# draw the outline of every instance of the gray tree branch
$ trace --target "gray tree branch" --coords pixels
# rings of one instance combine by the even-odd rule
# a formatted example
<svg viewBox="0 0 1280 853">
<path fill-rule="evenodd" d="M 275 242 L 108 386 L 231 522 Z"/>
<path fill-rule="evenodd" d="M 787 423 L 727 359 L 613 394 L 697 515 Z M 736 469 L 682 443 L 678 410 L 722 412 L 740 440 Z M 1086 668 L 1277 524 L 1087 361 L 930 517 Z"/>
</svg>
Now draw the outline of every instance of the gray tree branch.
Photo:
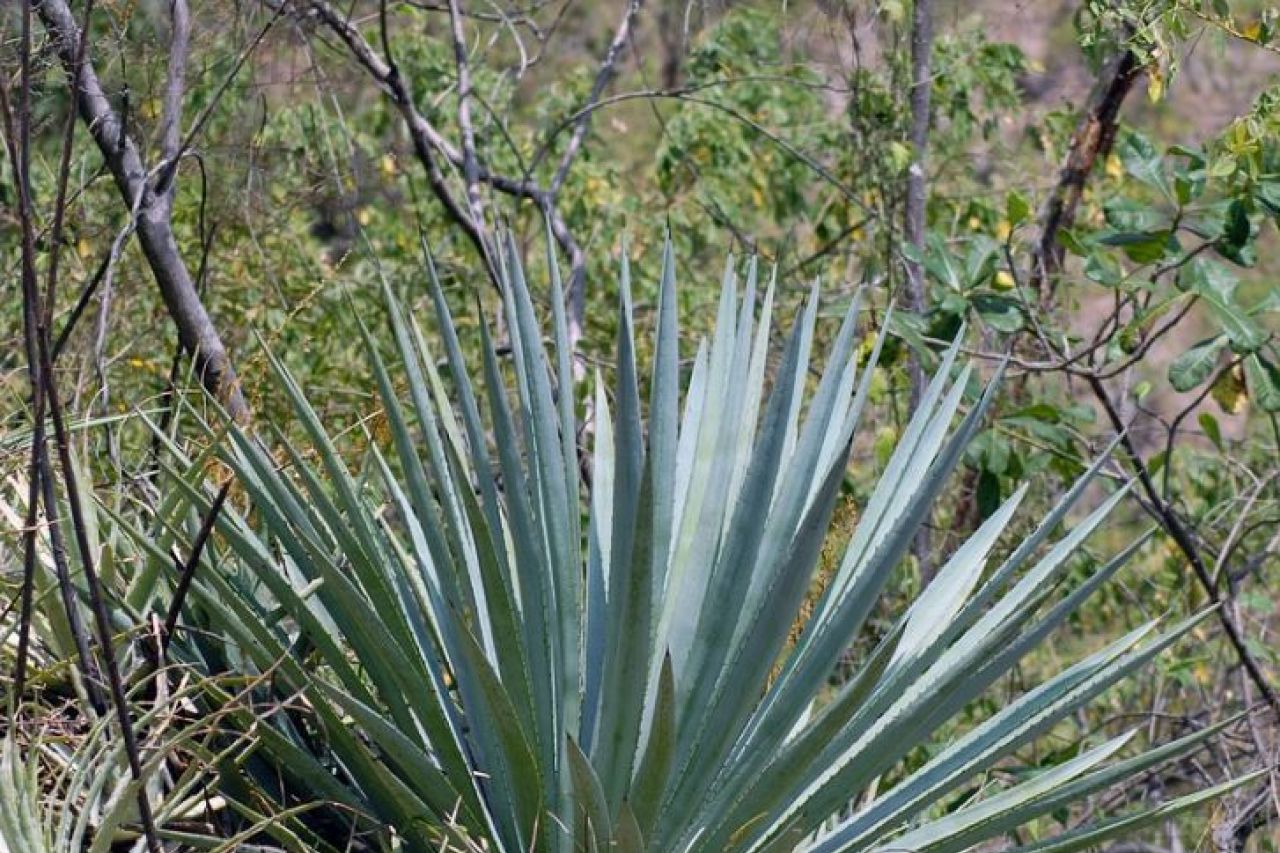
<svg viewBox="0 0 1280 853">
<path fill-rule="evenodd" d="M 183 347 L 193 355 L 198 375 L 207 389 L 220 401 L 232 418 L 243 423 L 251 414 L 224 343 L 200 299 L 194 281 L 182 257 L 171 225 L 172 193 L 157 192 L 133 139 L 126 133 L 120 117 L 105 94 L 89 56 L 78 62 L 80 29 L 65 0 L 37 0 L 36 11 L 53 40 L 59 59 L 73 80 L 78 112 L 103 156 L 127 207 L 139 200 L 137 230 L 140 245 L 178 332 Z"/>
</svg>

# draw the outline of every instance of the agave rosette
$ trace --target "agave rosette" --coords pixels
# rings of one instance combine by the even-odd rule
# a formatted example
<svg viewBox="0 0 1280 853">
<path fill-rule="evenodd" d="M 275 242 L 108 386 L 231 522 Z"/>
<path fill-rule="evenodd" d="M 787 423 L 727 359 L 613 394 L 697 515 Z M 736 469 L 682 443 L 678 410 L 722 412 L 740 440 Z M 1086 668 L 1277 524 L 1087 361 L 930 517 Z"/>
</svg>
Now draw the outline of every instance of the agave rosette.
<svg viewBox="0 0 1280 853">
<path fill-rule="evenodd" d="M 713 333 L 682 371 L 673 262 L 669 246 L 663 259 L 651 375 L 641 383 L 627 263 L 621 271 L 616 360 L 611 381 L 575 382 L 560 282 L 551 263 L 552 342 L 548 348 L 514 250 L 503 265 L 509 362 L 480 325 L 478 383 L 432 271 L 441 360 L 388 289 L 388 314 L 397 357 L 392 368 L 369 338 L 369 354 L 391 438 L 388 458 L 373 448 L 362 471 L 351 471 L 305 394 L 280 363 L 275 366 L 314 452 L 282 446 L 285 472 L 258 438 L 233 428 L 224 450 L 253 512 L 224 511 L 219 523 L 228 571 L 200 573 L 192 598 L 244 658 L 283 694 L 305 696 L 321 735 L 302 733 L 284 717 L 258 724 L 259 753 L 282 778 L 386 828 L 404 850 L 433 851 L 446 844 L 494 850 L 761 851 L 965 850 L 1201 746 L 1215 728 L 1142 753 L 1123 734 L 1014 785 L 981 785 L 982 794 L 944 810 L 940 805 L 1178 640 L 1197 618 L 1160 633 L 1149 623 L 1084 658 L 936 748 L 913 770 L 901 765 L 1030 652 L 1142 545 L 1136 541 L 1057 598 L 1069 558 L 1127 493 L 1119 486 L 1065 533 L 1060 529 L 1104 465 L 1097 461 L 997 566 L 992 557 L 1026 490 L 1020 489 L 939 565 L 936 577 L 835 692 L 827 691 L 830 675 L 857 637 L 989 406 L 999 375 L 966 404 L 973 371 L 949 348 L 899 439 L 817 604 L 806 608 L 882 340 L 861 366 L 856 299 L 810 383 L 819 297 L 816 285 L 777 359 L 770 361 L 775 287 L 758 292 L 754 263 L 741 281 L 728 265 Z M 1078 850 L 1161 819 L 1219 793 L 1215 789 L 1105 820 L 1020 849 Z M 589 465 L 578 452 L 582 411 L 590 411 Z M 193 502 L 207 505 L 210 493 L 188 485 Z M 590 405 L 573 390 L 593 384 Z"/>
</svg>

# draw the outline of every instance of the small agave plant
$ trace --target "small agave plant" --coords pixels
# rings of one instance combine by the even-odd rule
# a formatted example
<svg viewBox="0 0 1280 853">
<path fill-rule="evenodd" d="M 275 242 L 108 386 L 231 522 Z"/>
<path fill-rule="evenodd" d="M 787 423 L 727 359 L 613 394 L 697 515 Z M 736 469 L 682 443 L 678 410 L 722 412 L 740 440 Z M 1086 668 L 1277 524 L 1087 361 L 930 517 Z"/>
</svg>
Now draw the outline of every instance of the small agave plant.
<svg viewBox="0 0 1280 853">
<path fill-rule="evenodd" d="M 935 578 L 834 693 L 828 686 L 988 408 L 999 377 L 958 417 L 973 372 L 947 350 L 815 605 L 807 604 L 881 343 L 859 369 L 858 307 L 850 307 L 808 394 L 818 301 L 816 286 L 777 358 L 770 354 L 775 288 L 759 293 L 753 265 L 742 282 L 726 272 L 714 332 L 683 371 L 671 248 L 662 269 L 651 374 L 642 384 L 627 266 L 622 266 L 615 370 L 609 385 L 596 375 L 592 402 L 577 397 L 559 280 L 552 264 L 553 343 L 548 349 L 514 251 L 504 265 L 509 364 L 481 324 L 477 383 L 440 288 L 431 273 L 442 360 L 388 290 L 389 327 L 398 354 L 393 369 L 366 338 L 394 453 L 371 450 L 364 470 L 351 471 L 296 381 L 275 364 L 314 453 L 283 446 L 286 474 L 258 438 L 233 429 L 223 449 L 251 508 L 219 517 L 223 572 L 199 572 L 191 616 L 222 631 L 241 666 L 264 674 L 279 695 L 305 700 L 309 727 L 282 713 L 259 720 L 257 754 L 288 785 L 342 807 L 386 849 L 528 851 L 959 851 L 998 838 L 1141 771 L 1200 748 L 1216 728 L 1135 755 L 1126 735 L 1094 745 L 1051 769 L 1004 786 L 986 773 L 1178 640 L 1198 619 L 1159 633 L 1149 624 L 1089 655 L 964 731 L 953 720 L 1041 642 L 1139 548 L 1133 543 L 1064 596 L 1055 596 L 1070 556 L 1126 495 L 1121 487 L 1060 537 L 1066 514 L 1099 479 L 1100 459 L 998 566 L 991 556 L 1026 492 L 1020 489 L 939 565 Z M 1130 833 L 1220 793 L 1209 789 L 1015 849 L 1069 851 Z M 591 411 L 589 465 L 580 461 L 578 413 Z M 932 743 L 927 760 L 908 766 L 903 758 Z M 211 493 L 189 486 L 189 500 L 207 507 Z"/>
</svg>

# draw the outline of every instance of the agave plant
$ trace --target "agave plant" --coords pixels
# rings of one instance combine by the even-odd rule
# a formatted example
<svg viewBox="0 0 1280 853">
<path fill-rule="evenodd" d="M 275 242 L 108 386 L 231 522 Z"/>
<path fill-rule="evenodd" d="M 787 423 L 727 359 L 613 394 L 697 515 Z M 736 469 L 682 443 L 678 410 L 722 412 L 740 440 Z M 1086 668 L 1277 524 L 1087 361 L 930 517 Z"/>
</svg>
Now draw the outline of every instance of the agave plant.
<svg viewBox="0 0 1280 853">
<path fill-rule="evenodd" d="M 741 281 L 728 265 L 713 333 L 683 372 L 670 247 L 661 273 L 651 375 L 641 382 L 627 262 L 621 268 L 616 361 L 610 385 L 597 374 L 591 400 L 577 398 L 560 283 L 551 262 L 552 345 L 545 348 L 533 300 L 513 250 L 504 263 L 508 362 L 481 324 L 477 383 L 440 287 L 431 273 L 439 353 L 387 289 L 394 368 L 365 333 L 390 441 L 353 471 L 295 379 L 274 363 L 311 446 L 306 453 L 281 440 L 275 458 L 261 439 L 231 427 L 219 449 L 243 490 L 241 508 L 220 515 L 219 570 L 199 572 L 190 613 L 228 638 L 223 655 L 269 677 L 279 695 L 304 697 L 307 717 L 281 715 L 258 724 L 258 754 L 289 789 L 331 801 L 381 832 L 379 845 L 402 850 L 601 851 L 962 850 L 1022 827 L 1130 776 L 1200 747 L 1215 729 L 1140 753 L 1126 748 L 1130 735 L 1095 744 L 1050 770 L 1004 786 L 989 771 L 1178 640 L 1198 619 L 1159 632 L 1147 624 L 1079 661 L 966 729 L 953 721 L 1045 638 L 1142 545 L 1136 541 L 1060 597 L 1067 560 L 1127 493 L 1121 486 L 1064 533 L 1065 518 L 1090 487 L 1107 489 L 1100 458 L 1001 562 L 992 558 L 1026 491 L 1021 488 L 939 565 L 936 577 L 835 690 L 828 689 L 832 672 L 858 638 L 923 519 L 983 418 L 1000 376 L 966 403 L 976 372 L 947 350 L 815 604 L 807 605 L 882 341 L 860 347 L 858 305 L 850 306 L 818 373 L 811 374 L 819 298 L 816 284 L 778 359 L 771 356 L 775 285 L 759 294 L 754 263 Z M 1017 848 L 1071 851 L 1132 831 L 1215 795 L 1212 789 Z M 212 500 L 194 474 L 177 478 L 197 506 Z M 912 750 L 931 744 L 927 760 L 903 763 Z M 579 457 L 582 435 L 589 437 L 589 465 Z"/>
<path fill-rule="evenodd" d="M 71 721 L 48 719 L 34 721 L 44 732 L 26 744 L 10 731 L 0 737 L 0 853 L 108 853 L 130 843 L 140 850 L 137 801 L 138 783 L 131 778 L 120 738 L 114 736 L 110 718 L 101 718 L 82 732 Z M 176 836 L 203 849 L 218 849 L 219 840 L 193 830 L 210 811 L 208 767 L 213 761 L 188 762 L 178 778 L 167 778 L 166 760 L 178 748 L 199 749 L 193 737 L 182 734 L 167 739 L 150 752 L 144 770 L 158 826 L 178 825 L 187 831 Z M 143 708 L 138 702 L 138 724 L 159 731 L 167 727 L 158 721 L 163 711 Z"/>
</svg>

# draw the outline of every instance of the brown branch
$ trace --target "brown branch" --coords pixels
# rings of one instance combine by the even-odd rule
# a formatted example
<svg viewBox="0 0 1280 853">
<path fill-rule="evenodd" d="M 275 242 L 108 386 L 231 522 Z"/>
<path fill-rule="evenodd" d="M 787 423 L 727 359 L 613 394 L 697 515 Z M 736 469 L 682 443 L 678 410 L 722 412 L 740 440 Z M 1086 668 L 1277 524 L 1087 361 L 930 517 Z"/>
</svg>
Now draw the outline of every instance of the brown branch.
<svg viewBox="0 0 1280 853">
<path fill-rule="evenodd" d="M 440 154 L 448 162 L 461 165 L 462 155 L 418 110 L 412 98 L 412 88 L 398 67 L 389 60 L 379 56 L 357 27 L 325 0 L 307 0 L 305 7 L 342 42 L 350 54 L 390 99 L 400 113 L 409 133 L 415 154 L 427 174 L 428 184 L 448 215 L 464 232 L 485 264 L 487 272 L 496 285 L 500 285 L 499 273 L 490 261 L 483 236 L 470 214 L 452 194 L 440 162 Z M 284 10 L 288 5 L 280 4 L 276 8 Z"/>
<path fill-rule="evenodd" d="M 34 211 L 29 175 L 31 111 L 30 99 L 32 0 L 24 0 L 22 9 L 21 78 L 17 141 L 14 145 L 8 99 L 1 102 L 10 150 L 18 155 L 14 158 L 15 183 L 18 187 L 22 235 L 22 292 L 28 358 L 37 357 L 30 370 L 38 417 L 33 456 L 32 474 L 39 473 L 47 517 L 52 521 L 57 513 L 47 449 L 43 434 L 43 407 L 47 403 L 53 422 L 55 439 L 88 595 L 107 672 L 107 678 L 132 778 L 138 783 L 137 808 L 147 846 L 153 853 L 162 852 L 143 775 L 143 766 L 112 641 L 112 628 L 96 571 L 69 447 L 69 442 L 52 366 L 48 324 L 43 321 L 53 312 L 41 310 L 35 262 Z M 29 531 L 23 578 L 29 588 L 34 582 L 34 533 Z M 71 43 L 69 67 L 73 73 L 85 71 L 78 37 Z M 51 272 L 49 287 L 51 295 L 57 286 Z M 30 606 L 27 599 L 23 616 L 30 620 Z M 59 203 L 65 202 L 65 190 L 59 187 Z M 28 520 L 34 521 L 35 513 L 28 507 Z M 67 22 L 76 26 L 67 9 Z M 35 495 L 34 479 L 29 494 Z"/>
<path fill-rule="evenodd" d="M 91 612 L 94 618 L 101 654 L 105 662 L 107 682 L 120 730 L 131 777 L 139 784 L 137 798 L 139 817 L 148 846 L 152 853 L 162 853 L 145 781 L 140 749 L 132 721 L 130 707 L 113 645 L 113 631 L 88 534 L 78 482 L 71 457 L 68 434 L 50 358 L 47 334 L 41 336 L 40 347 L 41 374 L 53 424 L 55 442 L 72 523 Z M 46 504 L 46 514 L 52 513 L 54 509 Z"/>
<path fill-rule="evenodd" d="M 516 177 L 495 173 L 482 162 L 474 144 L 469 108 L 458 112 L 464 135 L 462 148 L 453 144 L 419 111 L 412 97 L 412 86 L 390 57 L 380 56 L 356 26 L 326 0 L 300 0 L 291 7 L 298 13 L 304 8 L 337 37 L 350 54 L 394 104 L 406 126 L 417 158 L 427 174 L 428 184 L 451 220 L 461 227 L 486 266 L 491 279 L 500 287 L 500 275 L 489 254 L 482 208 L 476 209 L 481 184 L 507 196 L 534 201 L 543 212 L 552 235 L 571 262 L 571 274 L 567 293 L 571 294 L 570 335 L 575 342 L 580 335 L 583 285 L 585 281 L 585 256 L 555 204 L 555 195 L 528 177 Z M 465 87 L 461 77 L 468 67 L 461 27 L 464 11 L 456 2 L 452 4 L 455 62 L 459 63 L 460 101 L 470 101 L 469 71 Z M 463 171 L 468 200 L 461 203 L 450 188 L 443 167 L 445 163 Z M 291 6 L 268 0 L 276 9 L 283 10 Z M 385 16 L 380 16 L 386 53 Z"/>
<path fill-rule="evenodd" d="M 917 257 L 923 255 L 927 220 L 927 151 L 931 112 L 931 56 L 933 44 L 932 0 L 914 0 L 911 37 L 911 83 L 909 95 L 911 116 L 910 139 L 912 150 L 912 161 L 908 170 L 903 218 L 904 242 L 913 248 Z M 909 309 L 922 318 L 928 309 L 924 269 L 919 260 L 908 259 L 906 265 L 906 299 Z M 933 578 L 936 566 L 932 556 L 930 524 L 922 524 L 912 542 L 912 551 L 916 557 L 922 582 L 927 585 Z M 913 413 L 918 407 L 927 381 L 920 354 L 911 349 L 908 360 L 909 408 Z"/>
<path fill-rule="evenodd" d="M 121 118 L 107 98 L 91 61 L 80 53 L 81 30 L 64 0 L 36 0 L 35 8 L 53 40 L 58 55 L 73 83 L 78 111 L 112 173 L 122 198 L 131 209 L 140 200 L 137 221 L 138 239 L 169 313 L 176 324 L 183 347 L 194 355 L 197 372 L 206 388 L 220 401 L 235 420 L 245 423 L 251 415 L 223 341 L 200 299 L 193 280 L 179 250 L 171 224 L 172 192 L 156 191 L 136 145 L 125 129 Z"/>
<path fill-rule="evenodd" d="M 573 163 L 581 151 L 590 127 L 593 111 L 592 106 L 600 101 L 606 88 L 616 75 L 616 66 L 622 50 L 630 39 L 635 20 L 643 6 L 643 0 L 628 0 L 627 8 L 599 67 L 584 109 L 580 110 L 574 122 L 572 133 L 548 187 L 544 209 L 553 234 L 569 254 L 570 266 L 569 284 L 565 295 L 568 305 L 568 329 L 571 349 L 576 352 L 585 319 L 585 257 L 565 225 L 556 208 L 556 203 Z"/>
<path fill-rule="evenodd" d="M 1057 183 L 1043 207 L 1040 215 L 1041 233 L 1034 251 L 1030 288 L 1037 294 L 1042 307 L 1047 307 L 1053 296 L 1055 279 L 1062 266 L 1063 250 L 1058 240 L 1061 231 L 1071 226 L 1085 185 L 1097 159 L 1109 153 L 1116 134 L 1121 106 L 1143 71 L 1134 52 L 1127 50 L 1107 65 L 1094 87 L 1070 141 L 1067 155 Z"/>
<path fill-rule="evenodd" d="M 1221 605 L 1224 599 L 1212 574 L 1203 559 L 1195 540 L 1171 505 L 1161 496 L 1147 466 L 1132 441 L 1121 416 L 1101 380 L 1094 375 L 1086 378 L 1113 427 L 1120 435 L 1120 442 L 1136 473 L 1143 492 L 1149 504 L 1149 509 L 1191 566 L 1196 579 L 1205 592 L 1211 604 L 1216 606 L 1215 613 L 1229 642 L 1249 677 L 1275 715 L 1280 721 L 1280 699 L 1249 650 L 1230 609 Z"/>
<path fill-rule="evenodd" d="M 932 0 L 917 0 L 913 5 L 913 23 L 911 37 L 912 80 L 910 90 L 911 127 L 910 132 L 913 159 L 908 170 L 904 211 L 904 241 L 919 253 L 923 252 L 926 226 L 927 183 L 926 158 L 931 111 Z M 921 316 L 927 308 L 923 267 L 919 261 L 908 259 L 906 265 L 907 277 L 906 286 L 908 307 Z M 918 404 L 923 372 L 912 378 L 912 409 Z M 914 373 L 920 371 L 918 362 L 914 362 Z"/>
<path fill-rule="evenodd" d="M 163 624 L 160 640 L 162 654 L 168 647 L 176 627 L 196 569 L 205 546 L 210 536 L 223 504 L 231 490 L 229 480 L 218 491 L 193 541 L 189 557 L 184 562 L 175 553 L 174 560 L 180 574 Z"/>
<path fill-rule="evenodd" d="M 23 5 L 20 111 L 16 133 L 6 79 L 0 78 L 0 117 L 17 191 L 21 236 L 21 285 L 23 305 L 24 340 L 33 404 L 33 433 L 28 475 L 28 502 L 23 535 L 24 556 L 17 658 L 15 662 L 14 697 L 18 703 L 24 690 L 33 611 L 37 529 L 40 503 L 43 498 L 56 581 L 89 699 L 95 710 L 104 711 L 97 671 L 91 654 L 89 640 L 80 617 L 76 591 L 70 575 L 57 514 L 46 438 L 45 387 L 39 353 L 41 335 L 46 333 L 51 312 L 40 309 L 36 266 L 35 213 L 30 192 L 29 169 L 30 95 L 29 80 L 30 58 L 30 4 Z M 65 198 L 65 174 L 69 160 L 67 139 L 74 125 L 65 130 L 63 168 L 58 194 L 60 205 Z M 54 240 L 51 251 L 49 289 L 52 296 L 57 269 L 58 241 Z M 59 232 L 63 218 L 59 209 L 54 216 L 54 232 Z"/>
</svg>

